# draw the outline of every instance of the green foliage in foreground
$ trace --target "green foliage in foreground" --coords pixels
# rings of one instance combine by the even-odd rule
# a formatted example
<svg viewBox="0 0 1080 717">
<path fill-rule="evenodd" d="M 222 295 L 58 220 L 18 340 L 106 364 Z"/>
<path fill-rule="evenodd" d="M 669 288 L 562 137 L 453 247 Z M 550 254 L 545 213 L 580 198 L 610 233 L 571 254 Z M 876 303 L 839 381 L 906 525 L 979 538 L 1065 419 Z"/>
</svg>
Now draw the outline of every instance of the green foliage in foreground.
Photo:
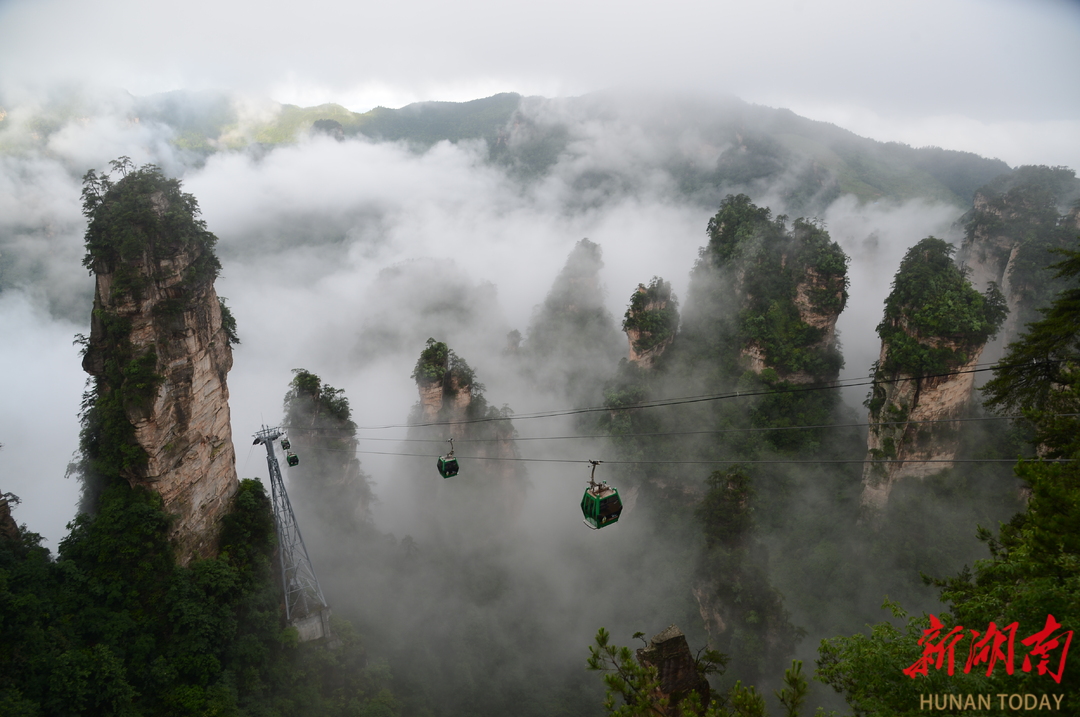
<svg viewBox="0 0 1080 717">
<path fill-rule="evenodd" d="M 931 581 L 942 589 L 943 611 L 937 616 L 944 625 L 935 642 L 956 625 L 965 628 L 964 636 L 954 647 L 957 664 L 954 676 L 931 665 L 927 673 L 912 679 L 901 672 L 921 657 L 924 648 L 917 644 L 930 623 L 927 616 L 908 619 L 904 627 L 884 623 L 873 626 L 870 633 L 822 641 L 819 653 L 817 677 L 841 692 L 857 715 L 881 714 L 902 715 L 920 713 L 919 694 L 1064 694 L 1065 714 L 1080 714 L 1080 673 L 1075 660 L 1065 663 L 1060 682 L 1038 670 L 1036 656 L 1029 672 L 1022 669 L 1029 648 L 1020 641 L 1046 627 L 1049 614 L 1061 625 L 1055 636 L 1080 629 L 1080 464 L 1022 461 L 1015 470 L 1031 490 L 1026 509 L 994 533 L 981 527 L 977 533 L 990 549 L 990 556 L 952 578 Z M 1080 252 L 1067 250 L 1065 260 L 1055 265 L 1059 278 L 1069 278 L 1072 284 L 1008 351 L 987 387 L 988 405 L 1011 414 L 1018 409 L 1034 424 L 1036 439 L 1045 455 L 1080 460 L 1080 327 L 1075 320 L 1080 291 Z M 1015 672 L 1009 675 L 1001 663 L 988 675 L 986 662 L 966 675 L 962 672 L 977 630 L 985 634 L 992 623 L 1004 631 L 1014 622 L 1019 624 L 1015 640 Z M 1063 657 L 1060 644 L 1050 652 L 1049 671 L 1056 672 Z M 898 621 L 908 617 L 898 606 L 887 604 Z"/>
<path fill-rule="evenodd" d="M 96 516 L 81 515 L 74 521 L 55 561 L 32 532 L 17 542 L 0 542 L 0 715 L 395 715 L 395 702 L 384 686 L 390 677 L 379 665 L 365 666 L 364 653 L 347 623 L 335 623 L 334 630 L 344 646 L 333 650 L 297 642 L 296 630 L 282 627 L 278 606 L 280 590 L 273 578 L 274 527 L 268 498 L 259 482 L 246 479 L 239 488 L 232 512 L 225 518 L 219 557 L 176 566 L 167 536 L 169 521 L 157 494 L 117 484 L 104 491 Z"/>
</svg>

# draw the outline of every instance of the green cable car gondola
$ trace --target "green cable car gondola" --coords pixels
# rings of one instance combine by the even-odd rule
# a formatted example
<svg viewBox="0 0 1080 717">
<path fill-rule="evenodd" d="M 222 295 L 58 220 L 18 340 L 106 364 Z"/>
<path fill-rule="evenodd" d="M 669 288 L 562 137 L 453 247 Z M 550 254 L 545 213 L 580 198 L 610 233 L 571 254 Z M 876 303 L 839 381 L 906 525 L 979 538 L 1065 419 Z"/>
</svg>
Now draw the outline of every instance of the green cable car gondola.
<svg viewBox="0 0 1080 717">
<path fill-rule="evenodd" d="M 453 442 L 452 438 L 447 441 L 452 445 L 448 455 L 439 457 L 437 463 L 437 468 L 444 479 L 458 474 L 459 470 L 458 461 L 454 455 Z"/>
<path fill-rule="evenodd" d="M 298 465 L 299 461 L 298 456 L 290 451 L 288 451 L 286 458 L 287 463 L 290 467 L 294 467 Z"/>
<path fill-rule="evenodd" d="M 287 451 L 291 448 L 291 444 L 288 438 L 282 438 L 280 442 L 282 449 Z"/>
<path fill-rule="evenodd" d="M 600 529 L 618 521 L 623 508 L 617 489 L 608 486 L 606 480 L 599 484 L 594 481 L 595 469 L 600 462 L 589 460 L 592 467 L 588 486 L 581 501 L 581 506 L 584 517 L 584 523 L 592 529 Z"/>
</svg>

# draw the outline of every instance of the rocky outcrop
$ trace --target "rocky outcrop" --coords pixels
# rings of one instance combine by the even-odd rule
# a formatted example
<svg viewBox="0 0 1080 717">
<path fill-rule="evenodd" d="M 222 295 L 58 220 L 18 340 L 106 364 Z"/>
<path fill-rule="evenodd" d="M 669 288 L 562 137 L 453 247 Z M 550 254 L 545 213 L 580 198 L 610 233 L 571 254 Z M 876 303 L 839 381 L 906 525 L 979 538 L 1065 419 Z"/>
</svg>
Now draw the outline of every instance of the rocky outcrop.
<svg viewBox="0 0 1080 717">
<path fill-rule="evenodd" d="M 876 511 L 885 508 L 892 487 L 902 479 L 921 479 L 952 467 L 959 448 L 960 423 L 949 420 L 965 417 L 969 412 L 972 402 L 975 374 L 970 372 L 978 363 L 982 353 L 982 346 L 970 353 L 970 361 L 959 366 L 955 375 L 921 379 L 900 373 L 895 375 L 892 382 L 882 385 L 883 397 L 882 407 L 870 416 L 871 427 L 867 444 L 869 460 L 890 460 L 888 464 L 868 463 L 864 466 L 862 503 L 865 508 Z M 888 347 L 883 346 L 880 360 L 884 362 Z"/>
<path fill-rule="evenodd" d="M 20 533 L 18 527 L 10 513 L 10 502 L 18 502 L 18 499 L 10 494 L 5 493 L 0 495 L 0 540 L 18 540 Z"/>
<path fill-rule="evenodd" d="M 874 370 L 874 383 L 868 404 L 870 429 L 863 475 L 862 506 L 869 514 L 884 509 L 893 486 L 902 479 L 922 478 L 951 467 L 959 449 L 959 423 L 949 419 L 965 418 L 971 404 L 975 377 L 971 371 L 978 362 L 988 339 L 997 332 L 1005 317 L 1004 300 L 996 289 L 980 295 L 952 259 L 955 248 L 941 240 L 930 236 L 912 247 L 905 255 L 893 283 L 893 289 L 885 303 L 885 315 L 877 330 L 882 340 L 881 354 Z"/>
<path fill-rule="evenodd" d="M 165 510 L 175 516 L 170 535 L 181 563 L 214 554 L 220 521 L 238 487 L 231 431 L 226 378 L 233 362 L 231 320 L 213 286 L 219 266 L 212 250 L 214 238 L 195 217 L 198 210 L 193 198 L 178 191 L 179 183 L 163 177 L 153 168 L 130 173 L 98 198 L 100 213 L 92 212 L 87 237 L 87 262 L 96 276 L 94 307 L 83 367 L 96 381 L 99 411 L 108 411 L 112 394 L 122 410 L 105 414 L 102 420 L 119 424 L 126 420 L 134 429 L 123 460 L 112 467 L 133 486 L 145 486 L 161 494 Z"/>
<path fill-rule="evenodd" d="M 797 218 L 789 228 L 786 217 L 773 218 L 768 208 L 755 206 L 746 195 L 728 196 L 708 225 L 709 244 L 701 249 L 699 259 L 692 272 L 688 303 L 681 334 L 714 355 L 718 351 L 724 362 L 743 372 L 767 373 L 767 382 L 811 383 L 835 379 L 843 363 L 836 340 L 835 324 L 847 301 L 847 256 L 819 222 Z"/>
<path fill-rule="evenodd" d="M 299 464 L 289 469 L 290 494 L 294 510 L 302 514 L 305 536 L 335 546 L 372 528 L 372 508 L 375 498 L 371 480 L 363 470 L 357 457 L 358 443 L 355 424 L 351 418 L 351 407 L 343 389 L 335 389 L 307 369 L 293 369 L 294 377 L 285 398 L 285 425 L 290 449 L 300 457 Z"/>
<path fill-rule="evenodd" d="M 641 368 L 647 369 L 652 367 L 655 361 L 675 339 L 679 321 L 676 298 L 671 291 L 671 285 L 655 276 L 648 286 L 639 284 L 624 318 L 623 327 L 629 342 L 629 361 Z"/>
<path fill-rule="evenodd" d="M 659 685 L 652 696 L 656 713 L 674 717 L 684 713 L 679 708 L 679 703 L 695 691 L 699 695 L 699 705 L 708 706 L 710 699 L 710 686 L 706 677 L 697 670 L 697 665 L 682 631 L 676 625 L 672 625 L 653 637 L 647 646 L 636 651 L 636 656 L 639 663 L 646 667 L 656 667 L 659 679 Z M 661 700 L 665 700 L 663 709 L 659 705 Z"/>
</svg>

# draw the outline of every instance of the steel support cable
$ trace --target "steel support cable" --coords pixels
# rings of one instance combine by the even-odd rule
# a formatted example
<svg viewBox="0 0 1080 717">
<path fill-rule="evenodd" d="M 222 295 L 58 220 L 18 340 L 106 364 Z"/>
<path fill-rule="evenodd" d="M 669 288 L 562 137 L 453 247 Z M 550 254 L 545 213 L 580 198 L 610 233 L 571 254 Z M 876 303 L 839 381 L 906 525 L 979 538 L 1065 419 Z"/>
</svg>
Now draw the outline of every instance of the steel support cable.
<svg viewBox="0 0 1080 717">
<path fill-rule="evenodd" d="M 808 464 L 862 464 L 867 463 L 880 464 L 929 463 L 1009 463 L 1014 464 L 1021 460 L 1040 461 L 1046 463 L 1074 463 L 1076 459 L 1015 459 L 822 459 L 818 460 L 808 459 L 793 460 L 789 459 L 744 460 L 736 459 L 698 460 L 602 460 L 603 463 L 631 465 L 636 464 Z M 523 458 L 470 456 L 458 455 L 458 459 L 517 462 L 580 463 L 588 463 L 588 459 Z M 387 451 L 368 451 L 360 450 L 307 448 L 319 452 L 347 452 L 357 454 L 425 458 L 433 458 L 431 454 L 404 453 Z"/>
<path fill-rule="evenodd" d="M 451 421 L 437 421 L 408 424 L 390 424 L 379 426 L 360 426 L 355 430 L 373 430 L 458 425 L 513 420 L 524 420 L 584 414 L 588 413 L 622 411 L 697 403 L 737 398 L 831 390 L 868 385 L 897 383 L 983 372 L 1003 368 L 1026 365 L 1022 364 L 988 365 L 984 367 L 942 373 L 892 379 L 868 380 L 842 379 L 824 384 L 788 388 L 753 391 L 740 391 L 647 401 L 624 406 L 599 406 L 568 409 Z"/>
<path fill-rule="evenodd" d="M 896 425 L 1006 420 L 1027 420 L 1022 416 L 991 416 L 985 417 L 896 421 L 869 423 L 826 424 L 798 426 L 734 428 L 697 431 L 680 431 L 622 434 L 591 434 L 575 436 L 535 436 L 517 437 L 510 439 L 493 438 L 487 439 L 454 439 L 459 443 L 485 443 L 509 440 L 518 441 L 588 439 L 651 437 L 695 435 L 715 435 L 729 433 L 802 430 L 814 429 L 874 427 Z M 359 441 L 446 443 L 445 439 L 393 438 L 373 437 L 354 437 Z M 1066 413 L 1047 416 L 1052 418 L 1080 416 L 1080 413 Z"/>
</svg>

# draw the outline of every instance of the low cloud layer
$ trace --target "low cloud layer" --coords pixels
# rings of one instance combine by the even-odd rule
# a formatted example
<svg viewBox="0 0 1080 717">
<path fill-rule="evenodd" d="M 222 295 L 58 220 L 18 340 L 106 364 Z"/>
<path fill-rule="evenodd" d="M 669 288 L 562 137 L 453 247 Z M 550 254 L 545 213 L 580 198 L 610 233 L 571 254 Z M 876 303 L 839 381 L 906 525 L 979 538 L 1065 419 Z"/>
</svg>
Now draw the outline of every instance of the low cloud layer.
<svg viewBox="0 0 1080 717">
<path fill-rule="evenodd" d="M 170 144 L 171 129 L 132 123 L 105 111 L 86 120 L 73 120 L 52 135 L 45 149 L 6 156 L 0 163 L 2 222 L 0 318 L 18 340 L 5 346 L 7 396 L 27 390 L 26 372 L 34 373 L 37 390 L 50 397 L 34 413 L 50 430 L 35 430 L 33 440 L 0 437 L 3 489 L 30 496 L 40 488 L 49 500 L 25 500 L 16 517 L 56 542 L 70 516 L 78 486 L 63 478 L 63 468 L 76 446 L 78 401 L 84 379 L 71 338 L 87 329 L 93 284 L 83 267 L 79 176 L 89 168 L 105 169 L 108 153 L 154 163 L 183 178 L 184 189 L 197 197 L 224 266 L 217 290 L 232 305 L 242 340 L 229 381 L 240 474 L 254 477 L 264 472 L 261 458 L 249 455 L 247 434 L 280 420 L 281 400 L 294 368 L 305 367 L 347 392 L 360 426 L 403 423 L 416 396 L 409 374 L 426 337 L 446 341 L 477 369 L 494 405 L 510 404 L 518 413 L 549 407 L 551 399 L 532 395 L 497 360 L 510 329 L 524 333 L 574 244 L 584 236 L 602 246 L 607 310 L 618 321 L 637 285 L 657 275 L 669 280 L 681 298 L 714 209 L 680 196 L 664 162 L 674 156 L 712 161 L 721 149 L 703 144 L 692 122 L 666 133 L 642 133 L 640 124 L 614 119 L 592 124 L 578 122 L 566 151 L 541 181 L 522 185 L 488 162 L 482 144 L 439 144 L 420 154 L 399 144 L 316 138 L 256 155 L 242 152 L 220 153 L 197 165 Z M 902 205 L 864 204 L 842 197 L 821 218 L 851 257 L 852 299 L 839 324 L 847 362 L 844 376 L 864 376 L 879 350 L 874 330 L 893 270 L 906 249 L 929 233 L 948 237 L 957 208 L 914 202 Z M 586 174 L 609 177 L 602 190 L 583 198 L 577 179 Z M 19 402 L 3 402 L 4 424 L 26 431 Z M 373 456 L 371 471 L 378 485 L 388 480 Z M 774 191 L 757 200 L 782 213 Z M 856 406 L 863 398 L 853 390 L 847 401 Z"/>
</svg>

